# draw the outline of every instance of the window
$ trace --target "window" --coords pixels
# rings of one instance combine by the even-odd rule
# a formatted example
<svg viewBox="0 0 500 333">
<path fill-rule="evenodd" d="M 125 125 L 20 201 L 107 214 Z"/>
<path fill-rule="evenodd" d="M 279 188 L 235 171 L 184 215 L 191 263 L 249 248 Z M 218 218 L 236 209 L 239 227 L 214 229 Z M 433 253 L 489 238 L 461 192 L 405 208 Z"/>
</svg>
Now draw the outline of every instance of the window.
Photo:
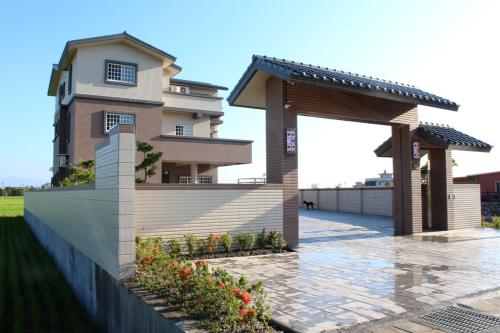
<svg viewBox="0 0 500 333">
<path fill-rule="evenodd" d="M 179 136 L 192 136 L 193 125 L 176 125 L 176 135 Z"/>
<path fill-rule="evenodd" d="M 496 192 L 500 193 L 500 181 L 496 181 Z"/>
<path fill-rule="evenodd" d="M 105 132 L 108 133 L 111 128 L 118 124 L 135 124 L 135 115 L 133 114 L 111 113 L 107 112 L 105 114 Z"/>
<path fill-rule="evenodd" d="M 112 61 L 106 61 L 106 70 L 105 81 L 109 83 L 116 83 L 128 85 L 137 85 L 137 64 L 127 63 Z"/>
<path fill-rule="evenodd" d="M 69 96 L 72 92 L 72 64 L 70 64 L 68 70 L 68 94 Z"/>
<path fill-rule="evenodd" d="M 182 184 L 191 184 L 191 177 L 189 176 L 180 176 L 179 179 L 179 183 Z"/>
<path fill-rule="evenodd" d="M 201 184 L 211 184 L 211 176 L 198 176 L 198 183 Z"/>
<path fill-rule="evenodd" d="M 196 183 L 201 184 L 210 184 L 212 183 L 212 179 L 211 176 L 198 176 L 197 178 L 198 182 Z M 191 184 L 191 177 L 189 176 L 180 176 L 179 179 L 179 183 L 182 184 Z"/>
<path fill-rule="evenodd" d="M 59 100 L 59 104 L 60 104 L 62 100 L 63 100 L 65 96 L 66 86 L 66 82 L 62 82 L 64 83 L 60 84 L 59 89 L 59 97 L 58 95 Z"/>
</svg>

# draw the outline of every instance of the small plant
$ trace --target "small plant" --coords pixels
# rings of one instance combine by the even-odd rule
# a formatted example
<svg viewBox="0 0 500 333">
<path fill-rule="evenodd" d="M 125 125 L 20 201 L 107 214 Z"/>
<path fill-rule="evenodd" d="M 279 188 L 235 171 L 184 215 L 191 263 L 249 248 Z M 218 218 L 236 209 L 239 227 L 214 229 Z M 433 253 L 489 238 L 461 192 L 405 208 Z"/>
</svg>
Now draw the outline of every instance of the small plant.
<svg viewBox="0 0 500 333">
<path fill-rule="evenodd" d="M 255 238 L 253 233 L 249 232 L 248 232 L 244 234 L 244 245 L 246 250 L 250 251 L 253 247 L 255 242 Z"/>
<path fill-rule="evenodd" d="M 135 242 L 136 244 L 140 244 L 142 242 L 142 238 L 140 236 L 136 235 L 135 238 Z"/>
<path fill-rule="evenodd" d="M 95 160 L 88 160 L 86 161 L 82 161 L 75 167 L 70 169 L 69 172 L 70 175 L 62 180 L 60 184 L 61 186 L 65 186 L 95 183 Z"/>
<path fill-rule="evenodd" d="M 208 253 L 213 255 L 214 253 L 215 252 L 216 252 L 220 237 L 212 233 L 208 235 L 207 242 L 207 247 Z"/>
<path fill-rule="evenodd" d="M 197 243 L 197 237 L 193 234 L 189 233 L 185 235 L 184 236 L 184 237 L 187 249 L 190 257 L 193 257 Z"/>
<path fill-rule="evenodd" d="M 284 252 L 285 249 L 287 244 L 284 238 L 282 233 L 278 233 L 277 236 L 277 246 L 279 250 L 279 252 Z"/>
<path fill-rule="evenodd" d="M 493 224 L 494 228 L 499 229 L 500 229 L 500 216 L 494 216 L 493 219 Z"/>
<path fill-rule="evenodd" d="M 233 239 L 237 246 L 240 252 L 241 253 L 242 253 L 245 247 L 245 234 L 243 233 L 239 233 L 235 235 Z"/>
<path fill-rule="evenodd" d="M 176 239 L 172 239 L 168 241 L 169 251 L 170 249 L 170 254 L 175 257 L 179 255 L 181 252 L 181 246 L 180 242 Z"/>
<path fill-rule="evenodd" d="M 229 256 L 231 254 L 232 242 L 232 238 L 230 234 L 229 233 L 225 233 L 221 235 L 220 241 L 224 249 Z"/>
<path fill-rule="evenodd" d="M 267 241 L 266 236 L 266 231 L 264 227 L 261 232 L 257 233 L 256 240 L 257 246 L 260 248 L 265 248 L 266 246 Z"/>
<path fill-rule="evenodd" d="M 207 251 L 208 245 L 208 240 L 206 239 L 200 238 L 202 239 L 198 239 L 197 243 L 198 247 L 198 252 L 203 256 L 205 256 Z"/>
<path fill-rule="evenodd" d="M 270 231 L 267 240 L 269 245 L 270 245 L 273 252 L 276 250 L 277 243 L 278 237 L 278 233 L 275 231 Z"/>
</svg>

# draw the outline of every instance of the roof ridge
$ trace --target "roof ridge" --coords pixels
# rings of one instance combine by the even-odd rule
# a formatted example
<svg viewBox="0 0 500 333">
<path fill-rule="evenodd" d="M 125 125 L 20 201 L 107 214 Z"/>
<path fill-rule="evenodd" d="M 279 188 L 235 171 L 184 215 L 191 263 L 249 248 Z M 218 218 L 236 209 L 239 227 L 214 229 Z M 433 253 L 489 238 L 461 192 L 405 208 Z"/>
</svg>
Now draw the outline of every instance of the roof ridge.
<svg viewBox="0 0 500 333">
<path fill-rule="evenodd" d="M 341 74 L 346 74 L 357 77 L 387 83 L 422 90 L 422 89 L 413 85 L 407 84 L 406 83 L 389 80 L 381 79 L 377 77 L 355 73 L 348 71 L 340 70 L 333 68 L 326 67 L 299 62 L 294 61 L 283 58 L 271 57 L 263 55 L 253 55 L 254 59 L 274 60 L 296 65 L 307 66 L 312 68 L 316 68 L 335 72 Z"/>
</svg>

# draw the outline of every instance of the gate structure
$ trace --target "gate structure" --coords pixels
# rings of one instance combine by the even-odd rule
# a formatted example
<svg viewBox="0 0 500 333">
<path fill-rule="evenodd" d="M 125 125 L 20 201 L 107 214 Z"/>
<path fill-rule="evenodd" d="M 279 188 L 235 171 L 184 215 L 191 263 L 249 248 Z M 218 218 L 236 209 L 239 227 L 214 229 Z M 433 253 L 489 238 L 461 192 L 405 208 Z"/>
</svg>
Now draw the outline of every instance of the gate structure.
<svg viewBox="0 0 500 333">
<path fill-rule="evenodd" d="M 266 110 L 266 139 L 267 183 L 283 184 L 283 229 L 285 238 L 291 248 L 298 246 L 298 194 L 297 115 L 388 125 L 392 127 L 391 154 L 393 158 L 394 180 L 394 228 L 396 236 L 422 232 L 422 210 L 419 141 L 417 130 L 419 126 L 417 105 L 424 105 L 453 111 L 457 111 L 459 106 L 455 102 L 421 90 L 412 86 L 357 74 L 290 61 L 262 56 L 254 56 L 250 65 L 227 99 L 230 105 Z M 447 171 L 451 166 L 450 154 L 445 150 L 435 151 L 434 168 L 442 173 Z M 449 178 L 445 177 L 443 181 L 436 184 L 439 195 L 433 204 L 443 207 L 447 206 L 448 186 Z"/>
</svg>

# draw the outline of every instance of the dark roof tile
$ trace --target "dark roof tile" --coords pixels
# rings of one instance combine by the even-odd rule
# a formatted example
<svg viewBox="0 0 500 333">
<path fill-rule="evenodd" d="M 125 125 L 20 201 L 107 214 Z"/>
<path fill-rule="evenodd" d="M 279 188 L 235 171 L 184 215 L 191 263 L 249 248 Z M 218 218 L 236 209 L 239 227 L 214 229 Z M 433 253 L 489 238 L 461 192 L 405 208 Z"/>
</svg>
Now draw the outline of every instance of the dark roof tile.
<svg viewBox="0 0 500 333">
<path fill-rule="evenodd" d="M 173 78 L 169 81 L 173 84 L 185 85 L 202 87 L 211 88 L 222 90 L 228 90 L 228 88 L 223 86 L 217 85 L 211 83 L 196 81 L 180 79 Z"/>
</svg>

